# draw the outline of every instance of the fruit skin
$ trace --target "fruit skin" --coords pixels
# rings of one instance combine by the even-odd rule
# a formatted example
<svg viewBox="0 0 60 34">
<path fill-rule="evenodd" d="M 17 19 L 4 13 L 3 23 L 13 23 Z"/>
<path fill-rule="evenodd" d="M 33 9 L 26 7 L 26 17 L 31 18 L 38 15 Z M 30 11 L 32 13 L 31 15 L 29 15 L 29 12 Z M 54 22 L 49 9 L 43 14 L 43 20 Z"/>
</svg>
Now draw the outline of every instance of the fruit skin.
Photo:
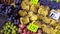
<svg viewBox="0 0 60 34">
<path fill-rule="evenodd" d="M 21 16 L 26 16 L 27 14 L 27 12 L 22 10 L 21 10 L 17 13 Z"/>
<path fill-rule="evenodd" d="M 57 29 L 56 34 L 60 34 L 60 31 L 58 30 Z"/>
<path fill-rule="evenodd" d="M 50 10 L 48 6 L 46 7 L 45 7 L 42 5 L 41 5 L 38 10 L 38 14 L 43 15 L 45 18 L 48 14 L 49 9 Z"/>
<path fill-rule="evenodd" d="M 14 24 L 9 21 L 7 22 L 6 23 L 3 27 L 3 29 L 2 29 L 4 34 L 17 34 L 17 30 L 18 32 L 17 28 L 18 29 Z"/>
<path fill-rule="evenodd" d="M 55 2 L 48 1 L 42 0 L 39 1 L 39 2 L 41 5 L 48 6 L 52 9 L 60 9 L 60 7 L 59 3 Z"/>
<path fill-rule="evenodd" d="M 38 34 L 35 32 L 31 33 L 34 34 Z"/>
<path fill-rule="evenodd" d="M 28 27 L 27 27 L 28 25 L 25 25 L 25 24 L 19 24 L 19 28 L 18 31 L 20 34 L 42 34 L 42 30 L 40 28 L 37 30 L 37 32 L 32 32 L 32 31 L 28 30 Z M 21 26 L 22 26 L 22 27 Z M 24 26 L 24 27 L 23 26 Z M 23 28 L 22 27 L 23 27 Z"/>
<path fill-rule="evenodd" d="M 33 15 L 35 16 L 31 16 L 30 19 L 32 21 L 36 21 L 38 19 L 37 15 Z"/>
<path fill-rule="evenodd" d="M 25 34 L 27 33 L 22 33 Z"/>
<path fill-rule="evenodd" d="M 17 5 L 21 4 L 22 0 L 14 0 L 14 1 L 16 4 Z"/>
<path fill-rule="evenodd" d="M 23 33 L 23 31 L 20 27 L 18 30 L 19 33 Z"/>
<path fill-rule="evenodd" d="M 7 2 L 9 2 L 10 0 L 7 1 L 6 2 L 4 0 L 3 1 L 1 0 L 1 2 L 5 2 L 5 3 L 1 3 L 3 4 L 0 4 L 0 10 L 1 8 L 0 13 L 0 14 L 9 16 L 7 17 L 7 21 L 11 21 L 15 23 L 13 24 L 17 24 L 17 26 L 19 22 L 18 21 L 19 21 L 18 16 L 18 14 L 17 13 L 20 8 L 20 5 L 19 7 L 20 4 L 16 4 L 16 7 L 14 7 L 11 5 L 7 3 L 8 4 L 4 4 Z M 21 0 L 17 0 L 17 2 L 20 3 L 21 3 Z M 11 1 L 16 1 L 16 0 L 11 0 Z M 13 21 L 15 20 L 18 22 L 15 22 Z M 16 14 L 17 14 L 17 15 L 16 16 Z M 12 15 L 12 16 L 11 17 L 11 15 Z"/>
<path fill-rule="evenodd" d="M 27 28 L 23 28 L 25 29 L 22 31 L 27 33 L 28 29 Z"/>
<path fill-rule="evenodd" d="M 19 26 L 22 30 L 23 29 L 27 26 L 23 24 L 19 24 Z"/>
<path fill-rule="evenodd" d="M 27 31 L 27 34 L 31 34 L 31 32 L 29 31 Z"/>
<path fill-rule="evenodd" d="M 42 34 L 42 30 L 40 29 L 38 29 L 38 33 L 36 34 Z"/>
<path fill-rule="evenodd" d="M 18 20 L 14 20 L 14 24 L 18 25 L 19 24 L 19 20 L 17 19 Z"/>
<path fill-rule="evenodd" d="M 42 20 L 47 24 L 49 24 L 51 20 L 51 19 L 47 17 L 43 17 Z"/>
<path fill-rule="evenodd" d="M 42 30 L 40 29 L 38 29 L 38 33 L 42 32 Z"/>
<path fill-rule="evenodd" d="M 22 1 L 21 5 L 22 9 L 27 10 L 29 10 L 30 6 L 29 5 L 29 1 L 28 4 L 26 0 L 24 1 Z M 26 1 L 26 2 L 25 3 L 25 1 Z"/>
<path fill-rule="evenodd" d="M 29 17 L 21 17 L 20 20 L 21 24 L 27 24 L 31 21 L 29 21 Z"/>
</svg>

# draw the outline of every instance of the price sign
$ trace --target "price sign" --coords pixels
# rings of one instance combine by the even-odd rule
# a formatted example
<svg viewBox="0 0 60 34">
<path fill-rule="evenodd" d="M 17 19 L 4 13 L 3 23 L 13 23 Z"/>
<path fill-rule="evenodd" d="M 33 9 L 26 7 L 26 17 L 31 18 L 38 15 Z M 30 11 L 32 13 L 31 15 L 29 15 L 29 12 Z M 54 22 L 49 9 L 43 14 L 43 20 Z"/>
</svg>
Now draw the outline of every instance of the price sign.
<svg viewBox="0 0 60 34">
<path fill-rule="evenodd" d="M 31 0 L 29 1 L 33 4 L 38 4 L 38 0 Z"/>
<path fill-rule="evenodd" d="M 34 24 L 29 24 L 28 26 L 28 30 L 35 32 L 38 30 L 38 26 L 37 26 Z"/>
<path fill-rule="evenodd" d="M 49 16 L 54 19 L 57 20 L 59 19 L 60 15 L 60 13 L 54 10 L 52 10 Z"/>
</svg>

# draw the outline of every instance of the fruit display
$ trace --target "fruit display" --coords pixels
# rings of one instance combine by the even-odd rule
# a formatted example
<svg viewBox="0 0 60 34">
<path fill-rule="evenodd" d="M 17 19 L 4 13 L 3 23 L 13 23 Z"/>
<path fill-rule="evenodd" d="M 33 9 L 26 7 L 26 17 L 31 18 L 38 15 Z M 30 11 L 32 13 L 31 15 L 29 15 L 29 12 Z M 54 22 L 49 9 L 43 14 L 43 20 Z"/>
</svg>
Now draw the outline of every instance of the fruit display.
<svg viewBox="0 0 60 34">
<path fill-rule="evenodd" d="M 60 2 L 53 2 L 46 0 L 41 0 L 39 1 L 41 5 L 48 6 L 52 9 L 60 9 Z"/>
<path fill-rule="evenodd" d="M 18 32 L 21 34 L 42 34 L 42 30 L 40 29 L 39 28 L 37 32 L 31 32 L 30 29 L 29 31 L 27 27 L 29 26 L 23 24 L 19 24 L 19 27 Z"/>
<path fill-rule="evenodd" d="M 0 0 L 0 34 L 60 34 L 60 1 L 58 0 L 54 1 L 56 0 L 2 0 L 4 1 Z"/>
<path fill-rule="evenodd" d="M 18 29 L 13 23 L 9 22 L 7 22 L 3 27 L 1 31 L 1 34 L 17 34 Z"/>
<path fill-rule="evenodd" d="M 28 20 L 24 19 L 24 20 L 21 20 L 21 19 L 23 19 L 24 17 L 28 17 L 29 18 L 29 22 L 27 23 L 26 24 L 29 24 L 33 22 L 33 24 L 37 25 L 38 27 L 41 28 L 43 32 L 45 32 L 46 34 L 56 34 L 57 31 L 55 31 L 56 26 L 58 26 L 59 23 L 59 21 L 56 20 L 54 17 L 58 18 L 56 16 L 53 15 L 53 18 L 52 18 L 49 16 L 50 14 L 52 15 L 51 13 L 53 9 L 51 9 L 50 7 L 47 6 L 44 6 L 40 4 L 41 6 L 39 6 L 39 4 L 38 5 L 34 5 L 29 3 L 29 4 L 27 4 L 27 5 L 25 3 L 28 3 L 26 2 L 23 4 L 24 0 L 21 4 L 23 10 L 20 11 L 24 12 L 24 10 L 27 12 L 27 15 L 21 16 L 21 13 L 19 15 L 22 17 L 20 18 L 20 21 L 24 21 L 24 22 L 21 22 L 21 24 L 25 24 L 25 20 L 26 20 L 26 23 Z M 28 5 L 29 7 L 31 7 L 31 8 L 29 8 L 30 10 L 27 9 L 26 7 L 23 6 L 23 5 L 26 5 L 26 6 Z M 56 13 L 60 11 L 54 9 L 54 10 L 57 11 Z M 22 13 L 22 15 L 26 13 Z M 30 31 L 32 30 L 30 29 Z M 58 30 L 57 28 L 56 30 Z M 44 34 L 44 33 L 41 33 Z M 26 8 L 24 9 L 24 8 Z M 31 26 L 31 27 L 33 27 Z M 36 34 L 38 34 L 36 33 Z M 42 0 L 41 0 L 42 1 Z M 23 5 L 22 5 L 23 4 Z M 24 7 L 24 8 L 23 7 Z M 55 13 L 54 13 L 55 14 Z M 60 14 L 60 13 L 59 13 Z M 58 19 L 59 19 L 59 18 Z M 34 22 L 33 22 L 34 21 Z M 29 29 L 28 29 L 29 30 Z"/>
</svg>

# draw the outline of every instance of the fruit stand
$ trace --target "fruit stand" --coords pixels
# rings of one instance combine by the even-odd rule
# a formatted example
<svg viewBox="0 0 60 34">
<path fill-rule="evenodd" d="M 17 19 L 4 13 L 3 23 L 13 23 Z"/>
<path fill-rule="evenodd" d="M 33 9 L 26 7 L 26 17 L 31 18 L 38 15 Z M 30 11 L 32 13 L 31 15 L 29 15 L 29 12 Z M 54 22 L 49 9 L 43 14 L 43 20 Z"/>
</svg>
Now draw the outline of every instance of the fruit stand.
<svg viewBox="0 0 60 34">
<path fill-rule="evenodd" d="M 4 1 L 0 0 L 0 34 L 60 34 L 60 1 L 58 0 L 2 0 Z"/>
</svg>

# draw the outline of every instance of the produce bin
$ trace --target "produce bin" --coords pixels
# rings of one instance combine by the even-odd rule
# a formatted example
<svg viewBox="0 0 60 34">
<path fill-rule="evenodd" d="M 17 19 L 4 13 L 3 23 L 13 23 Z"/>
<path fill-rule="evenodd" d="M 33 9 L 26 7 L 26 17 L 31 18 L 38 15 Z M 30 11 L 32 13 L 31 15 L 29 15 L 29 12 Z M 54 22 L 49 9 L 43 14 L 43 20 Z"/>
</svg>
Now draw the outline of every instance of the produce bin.
<svg viewBox="0 0 60 34">
<path fill-rule="evenodd" d="M 0 34 L 60 34 L 60 0 L 0 0 Z"/>
</svg>

